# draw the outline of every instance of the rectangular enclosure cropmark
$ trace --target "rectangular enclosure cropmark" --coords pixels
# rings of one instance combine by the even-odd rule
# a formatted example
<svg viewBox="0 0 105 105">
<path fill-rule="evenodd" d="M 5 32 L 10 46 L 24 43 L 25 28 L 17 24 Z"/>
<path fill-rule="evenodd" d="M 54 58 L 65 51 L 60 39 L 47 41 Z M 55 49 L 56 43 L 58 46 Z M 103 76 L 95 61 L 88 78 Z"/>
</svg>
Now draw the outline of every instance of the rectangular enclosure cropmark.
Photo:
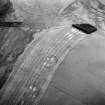
<svg viewBox="0 0 105 105">
<path fill-rule="evenodd" d="M 97 29 L 97 28 L 87 23 L 83 24 L 74 24 L 71 26 L 87 34 L 90 34 L 98 30 Z"/>
</svg>

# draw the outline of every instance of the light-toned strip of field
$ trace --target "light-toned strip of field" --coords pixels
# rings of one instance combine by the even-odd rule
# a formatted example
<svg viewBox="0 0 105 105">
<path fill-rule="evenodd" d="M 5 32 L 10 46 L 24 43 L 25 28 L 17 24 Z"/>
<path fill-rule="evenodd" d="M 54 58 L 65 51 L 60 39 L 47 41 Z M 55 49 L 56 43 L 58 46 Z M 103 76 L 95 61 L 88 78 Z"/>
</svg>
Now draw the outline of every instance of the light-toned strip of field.
<svg viewBox="0 0 105 105">
<path fill-rule="evenodd" d="M 25 50 L 23 54 L 20 56 L 15 65 L 14 68 L 13 72 L 7 82 L 4 86 L 4 91 L 5 89 L 3 96 L 2 95 L 1 105 L 17 105 L 17 104 L 21 99 L 23 103 L 31 103 L 31 105 L 35 105 L 40 99 L 43 95 L 47 88 L 55 72 L 59 65 L 63 60 L 69 51 L 81 40 L 87 36 L 87 35 L 72 28 L 72 27 L 68 25 L 66 26 L 65 26 L 53 28 L 48 31 L 42 32 L 43 37 L 40 41 L 36 43 L 36 39 L 32 41 Z"/>
</svg>

